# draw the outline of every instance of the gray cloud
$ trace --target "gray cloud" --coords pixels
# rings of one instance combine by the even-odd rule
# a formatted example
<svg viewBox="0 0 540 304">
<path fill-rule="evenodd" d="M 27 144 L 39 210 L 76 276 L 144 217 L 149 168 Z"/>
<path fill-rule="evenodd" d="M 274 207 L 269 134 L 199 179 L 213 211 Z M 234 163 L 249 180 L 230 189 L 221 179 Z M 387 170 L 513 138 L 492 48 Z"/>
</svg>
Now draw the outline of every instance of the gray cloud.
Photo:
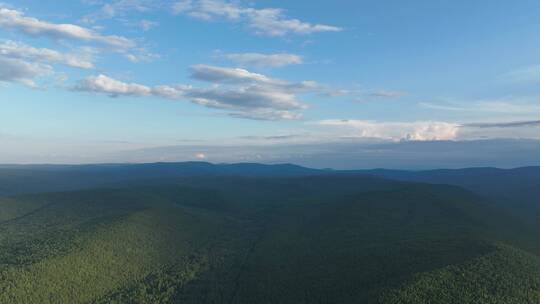
<svg viewBox="0 0 540 304">
<path fill-rule="evenodd" d="M 36 86 L 34 79 L 52 73 L 52 67 L 43 64 L 26 62 L 22 60 L 9 58 L 0 57 L 0 82 L 17 82 L 32 87 Z"/>
<path fill-rule="evenodd" d="M 529 127 L 536 127 L 540 126 L 540 120 L 532 120 L 530 121 L 521 121 L 507 122 L 485 123 L 477 123 L 465 124 L 464 127 L 481 128 L 508 128 Z"/>
<path fill-rule="evenodd" d="M 279 110 L 287 110 L 302 109 L 306 107 L 299 102 L 294 94 L 273 90 L 264 86 L 252 85 L 252 86 L 230 89 L 216 88 L 194 89 L 189 90 L 185 93 L 194 99 L 192 100 L 198 104 L 218 108 L 233 108 L 237 107 L 246 108 L 257 108 L 261 109 L 268 108 Z"/>
<path fill-rule="evenodd" d="M 271 78 L 261 74 L 249 72 L 248 70 L 237 68 L 227 68 L 204 65 L 196 65 L 191 68 L 191 77 L 198 80 L 221 84 L 244 84 L 255 85 L 259 88 L 276 92 L 289 93 L 312 92 L 322 94 L 329 92 L 330 90 L 313 81 L 305 81 L 294 83 L 279 79 Z"/>
<path fill-rule="evenodd" d="M 191 73 L 192 78 L 199 80 L 217 83 L 257 83 L 269 85 L 285 85 L 286 82 L 279 80 L 270 78 L 264 75 L 250 72 L 244 69 L 236 68 L 227 68 L 204 65 L 196 65 L 191 68 L 192 75 Z"/>
<path fill-rule="evenodd" d="M 389 98 L 394 98 L 401 97 L 407 95 L 405 92 L 397 91 L 380 90 L 367 94 L 372 97 Z"/>
<path fill-rule="evenodd" d="M 188 100 L 201 106 L 228 111 L 228 115 L 233 117 L 260 120 L 285 120 L 298 119 L 302 116 L 298 111 L 307 107 L 297 99 L 296 92 L 306 90 L 310 85 L 302 83 L 293 84 L 280 80 L 272 79 L 263 75 L 251 73 L 245 70 L 229 69 L 218 68 L 206 66 L 198 71 L 200 73 L 194 77 L 215 83 L 225 83 L 240 84 L 240 86 L 229 86 L 223 87 L 217 86 L 206 88 L 199 88 L 183 85 L 164 85 L 152 87 L 140 84 L 123 82 L 104 75 L 92 76 L 82 80 L 74 89 L 80 91 L 108 94 L 112 97 L 126 96 L 147 97 L 156 97 L 174 100 Z M 212 74 L 215 70 L 216 76 Z"/>
</svg>

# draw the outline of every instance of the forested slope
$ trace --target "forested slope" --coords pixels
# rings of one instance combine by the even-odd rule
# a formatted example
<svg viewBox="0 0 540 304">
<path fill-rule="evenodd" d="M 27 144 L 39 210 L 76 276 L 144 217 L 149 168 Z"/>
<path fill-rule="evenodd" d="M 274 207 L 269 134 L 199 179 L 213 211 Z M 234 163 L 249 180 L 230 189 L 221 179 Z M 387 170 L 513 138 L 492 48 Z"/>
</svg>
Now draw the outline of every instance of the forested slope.
<svg viewBox="0 0 540 304">
<path fill-rule="evenodd" d="M 0 198 L 0 303 L 285 303 L 435 303 L 491 303 L 534 303 L 540 301 L 538 290 L 540 244 L 537 230 L 480 197 L 459 187 L 394 181 L 365 176 L 325 174 L 317 176 L 295 177 L 200 176 L 194 177 L 166 177 L 146 182 L 120 182 L 115 188 L 13 196 Z"/>
</svg>

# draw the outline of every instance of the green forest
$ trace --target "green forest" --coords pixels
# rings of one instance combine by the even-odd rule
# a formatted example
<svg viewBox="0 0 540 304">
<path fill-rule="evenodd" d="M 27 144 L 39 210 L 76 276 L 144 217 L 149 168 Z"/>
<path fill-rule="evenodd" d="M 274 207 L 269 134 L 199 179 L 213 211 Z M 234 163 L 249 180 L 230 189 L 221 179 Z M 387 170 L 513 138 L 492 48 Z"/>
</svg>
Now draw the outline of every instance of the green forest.
<svg viewBox="0 0 540 304">
<path fill-rule="evenodd" d="M 107 184 L 66 191 L 30 191 L 0 196 L 0 303 L 221 303 L 228 304 L 269 303 L 378 303 L 382 304 L 439 303 L 540 303 L 540 226 L 524 213 L 512 212 L 480 194 L 457 186 L 394 180 L 359 174 L 308 176 L 226 176 L 212 175 L 117 181 Z"/>
</svg>

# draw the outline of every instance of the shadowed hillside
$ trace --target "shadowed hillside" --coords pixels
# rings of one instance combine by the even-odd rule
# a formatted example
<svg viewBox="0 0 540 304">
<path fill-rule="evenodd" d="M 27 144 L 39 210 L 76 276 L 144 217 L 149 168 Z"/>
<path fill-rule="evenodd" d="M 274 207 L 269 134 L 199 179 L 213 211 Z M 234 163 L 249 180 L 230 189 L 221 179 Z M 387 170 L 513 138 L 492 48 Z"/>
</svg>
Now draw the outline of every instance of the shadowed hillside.
<svg viewBox="0 0 540 304">
<path fill-rule="evenodd" d="M 444 301 L 455 301 L 457 295 L 448 295 L 447 282 L 454 279 L 446 273 L 477 271 L 476 282 L 487 289 L 494 288 L 493 276 L 504 278 L 500 286 L 517 284 L 533 290 L 540 244 L 535 230 L 477 195 L 457 187 L 393 181 L 374 177 L 327 173 L 311 176 L 297 177 L 197 175 L 125 181 L 114 188 L 5 197 L 0 199 L 0 303 L 378 303 L 417 303 L 410 300 L 438 294 L 447 296 Z M 498 301 L 538 300 L 538 293 L 516 292 L 491 293 L 482 304 Z M 422 290 L 426 280 L 434 281 L 433 290 Z M 495 265 L 505 258 L 507 263 L 500 274 Z M 528 274 L 521 277 L 520 265 L 530 265 Z M 475 296 L 475 288 L 463 291 Z"/>
</svg>

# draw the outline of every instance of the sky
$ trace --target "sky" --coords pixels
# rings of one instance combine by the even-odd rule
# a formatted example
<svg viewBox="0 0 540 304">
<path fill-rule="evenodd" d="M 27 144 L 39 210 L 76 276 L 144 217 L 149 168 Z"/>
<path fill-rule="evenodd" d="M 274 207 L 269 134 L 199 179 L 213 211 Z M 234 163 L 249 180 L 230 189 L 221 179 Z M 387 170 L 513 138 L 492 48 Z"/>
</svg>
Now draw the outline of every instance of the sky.
<svg viewBox="0 0 540 304">
<path fill-rule="evenodd" d="M 251 161 L 268 163 L 291 162 L 317 167 L 354 168 L 390 167 L 395 168 L 418 168 L 540 165 L 540 83 L 540 1 L 507 1 L 345 0 L 297 1 L 163 0 L 102 0 L 0 1 L 0 45 L 0 163 L 70 163 L 184 161 L 236 162 Z"/>
</svg>

